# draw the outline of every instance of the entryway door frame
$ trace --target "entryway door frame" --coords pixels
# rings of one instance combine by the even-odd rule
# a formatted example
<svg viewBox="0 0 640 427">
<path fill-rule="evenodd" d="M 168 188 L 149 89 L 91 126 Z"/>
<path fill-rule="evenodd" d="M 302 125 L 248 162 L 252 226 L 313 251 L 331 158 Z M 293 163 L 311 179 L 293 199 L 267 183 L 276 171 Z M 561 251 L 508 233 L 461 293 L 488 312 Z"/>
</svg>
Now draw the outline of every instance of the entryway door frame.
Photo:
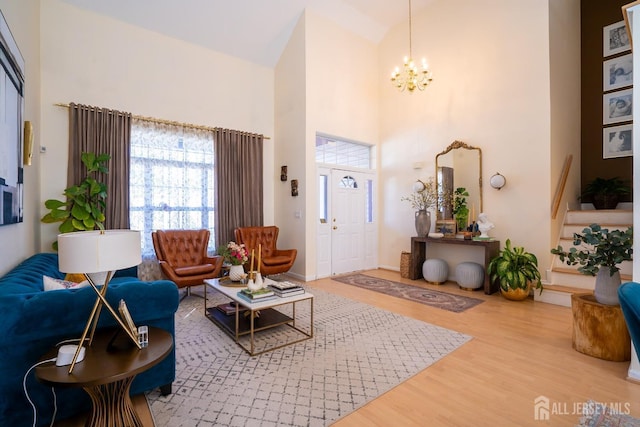
<svg viewBox="0 0 640 427">
<path fill-rule="evenodd" d="M 343 167 L 319 166 L 317 174 L 318 192 L 318 210 L 316 214 L 317 228 L 317 279 L 350 272 L 377 268 L 378 239 L 377 212 L 377 179 L 374 171 Z"/>
</svg>

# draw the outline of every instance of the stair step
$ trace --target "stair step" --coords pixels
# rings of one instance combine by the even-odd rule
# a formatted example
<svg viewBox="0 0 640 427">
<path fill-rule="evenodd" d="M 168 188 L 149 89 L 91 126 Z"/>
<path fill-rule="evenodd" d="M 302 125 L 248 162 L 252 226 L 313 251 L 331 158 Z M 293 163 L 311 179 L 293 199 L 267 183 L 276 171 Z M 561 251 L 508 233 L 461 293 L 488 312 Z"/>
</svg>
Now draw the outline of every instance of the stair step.
<svg viewBox="0 0 640 427">
<path fill-rule="evenodd" d="M 589 291 L 594 289 L 596 278 L 597 277 L 583 274 L 568 266 L 566 268 L 562 267 L 553 267 L 551 270 L 550 282 L 552 285 L 561 284 L 565 286 L 573 287 L 583 289 Z M 621 272 L 621 280 L 623 283 L 632 280 L 632 275 Z"/>
<path fill-rule="evenodd" d="M 574 294 L 593 293 L 592 292 L 584 289 L 561 285 L 544 285 L 544 289 L 542 293 L 536 292 L 534 294 L 534 300 L 538 302 L 543 302 L 567 307 L 571 307 L 571 296 Z"/>
<path fill-rule="evenodd" d="M 562 232 L 561 238 L 566 239 L 573 239 L 574 233 L 582 234 L 585 228 L 593 223 L 565 223 L 563 227 Z M 606 224 L 598 223 L 605 228 L 611 230 L 625 230 L 633 225 L 630 223 L 618 223 Z"/>
<path fill-rule="evenodd" d="M 565 219 L 565 224 L 588 224 L 597 223 L 601 225 L 618 224 L 633 224 L 633 211 L 625 209 L 614 209 L 612 210 L 572 210 L 567 212 Z"/>
<path fill-rule="evenodd" d="M 577 269 L 582 266 L 578 264 L 570 266 L 560 260 L 559 256 L 555 256 L 553 260 L 552 267 L 552 271 L 567 273 L 571 272 L 573 273 L 582 274 Z M 617 266 L 619 267 L 621 276 L 631 276 L 633 271 L 633 261 L 624 261 Z M 568 247 L 561 244 L 565 250 L 568 250 Z"/>
</svg>

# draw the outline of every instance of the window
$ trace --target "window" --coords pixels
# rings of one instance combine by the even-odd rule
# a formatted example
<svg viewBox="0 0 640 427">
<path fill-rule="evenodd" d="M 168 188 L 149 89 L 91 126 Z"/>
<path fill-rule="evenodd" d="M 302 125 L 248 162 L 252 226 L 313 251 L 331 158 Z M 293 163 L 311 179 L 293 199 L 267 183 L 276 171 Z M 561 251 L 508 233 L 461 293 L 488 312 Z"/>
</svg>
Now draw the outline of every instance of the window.
<svg viewBox="0 0 640 427">
<path fill-rule="evenodd" d="M 161 124 L 135 118 L 132 122 L 131 139 L 130 220 L 132 229 L 140 230 L 143 237 L 142 246 L 143 258 L 147 259 L 155 255 L 151 238 L 151 232 L 158 229 L 209 229 L 211 233 L 209 244 L 209 252 L 214 253 L 214 217 L 215 213 L 214 200 L 214 163 L 213 134 L 209 131 L 189 128 L 177 125 Z"/>
<path fill-rule="evenodd" d="M 373 163 L 371 146 L 363 144 L 342 140 L 321 135 L 316 135 L 316 162 L 321 163 L 354 167 L 366 169 L 370 169 Z"/>
</svg>

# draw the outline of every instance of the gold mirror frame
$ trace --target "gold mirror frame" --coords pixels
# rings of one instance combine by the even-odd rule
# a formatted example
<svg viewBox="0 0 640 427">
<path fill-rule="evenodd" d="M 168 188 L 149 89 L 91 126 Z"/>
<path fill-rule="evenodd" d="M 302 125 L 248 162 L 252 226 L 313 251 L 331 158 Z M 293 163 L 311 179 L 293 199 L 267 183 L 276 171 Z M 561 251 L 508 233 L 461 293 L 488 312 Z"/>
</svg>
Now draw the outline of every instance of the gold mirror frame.
<svg viewBox="0 0 640 427">
<path fill-rule="evenodd" d="M 467 184 L 462 186 L 466 188 L 470 195 L 468 198 L 468 206 L 470 211 L 475 208 L 470 220 L 475 220 L 478 214 L 483 211 L 482 192 L 482 153 L 480 148 L 471 146 L 461 141 L 456 140 L 452 143 L 443 151 L 437 155 L 435 159 L 436 175 L 436 182 L 439 195 L 436 205 L 437 219 L 451 219 L 453 215 L 447 214 L 443 210 L 444 191 L 449 191 L 453 192 L 456 189 L 453 187 L 460 187 L 454 179 L 450 190 L 445 190 L 440 169 L 441 167 L 446 166 L 443 161 L 445 155 L 455 150 L 462 150 L 477 151 L 478 159 L 478 175 L 477 179 L 478 185 L 476 189 Z M 474 182 L 476 177 L 466 177 L 462 182 Z M 448 198 L 452 201 L 452 193 Z M 455 168 L 452 169 L 455 177 Z M 470 158 L 469 161 L 476 161 Z"/>
</svg>

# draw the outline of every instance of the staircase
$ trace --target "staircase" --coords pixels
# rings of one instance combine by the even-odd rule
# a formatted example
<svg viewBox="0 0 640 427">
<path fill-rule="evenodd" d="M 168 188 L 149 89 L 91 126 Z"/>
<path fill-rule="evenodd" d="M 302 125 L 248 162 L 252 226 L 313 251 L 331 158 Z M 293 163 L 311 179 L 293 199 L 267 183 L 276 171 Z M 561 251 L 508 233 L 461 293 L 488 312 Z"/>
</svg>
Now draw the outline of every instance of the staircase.
<svg viewBox="0 0 640 427">
<path fill-rule="evenodd" d="M 568 307 L 571 307 L 571 295 L 575 293 L 585 293 L 593 291 L 595 284 L 595 276 L 584 275 L 576 270 L 581 265 L 571 266 L 561 262 L 555 255 L 551 268 L 547 275 L 548 283 L 544 284 L 544 290 L 541 295 L 536 291 L 534 295 L 535 300 Z M 633 210 L 614 209 L 616 210 L 588 210 L 568 211 L 560 234 L 559 243 L 566 251 L 573 246 L 573 234 L 582 232 L 584 228 L 594 223 L 598 223 L 604 228 L 625 230 L 633 224 Z M 630 281 L 632 276 L 632 261 L 625 261 L 619 266 L 622 282 Z"/>
</svg>

